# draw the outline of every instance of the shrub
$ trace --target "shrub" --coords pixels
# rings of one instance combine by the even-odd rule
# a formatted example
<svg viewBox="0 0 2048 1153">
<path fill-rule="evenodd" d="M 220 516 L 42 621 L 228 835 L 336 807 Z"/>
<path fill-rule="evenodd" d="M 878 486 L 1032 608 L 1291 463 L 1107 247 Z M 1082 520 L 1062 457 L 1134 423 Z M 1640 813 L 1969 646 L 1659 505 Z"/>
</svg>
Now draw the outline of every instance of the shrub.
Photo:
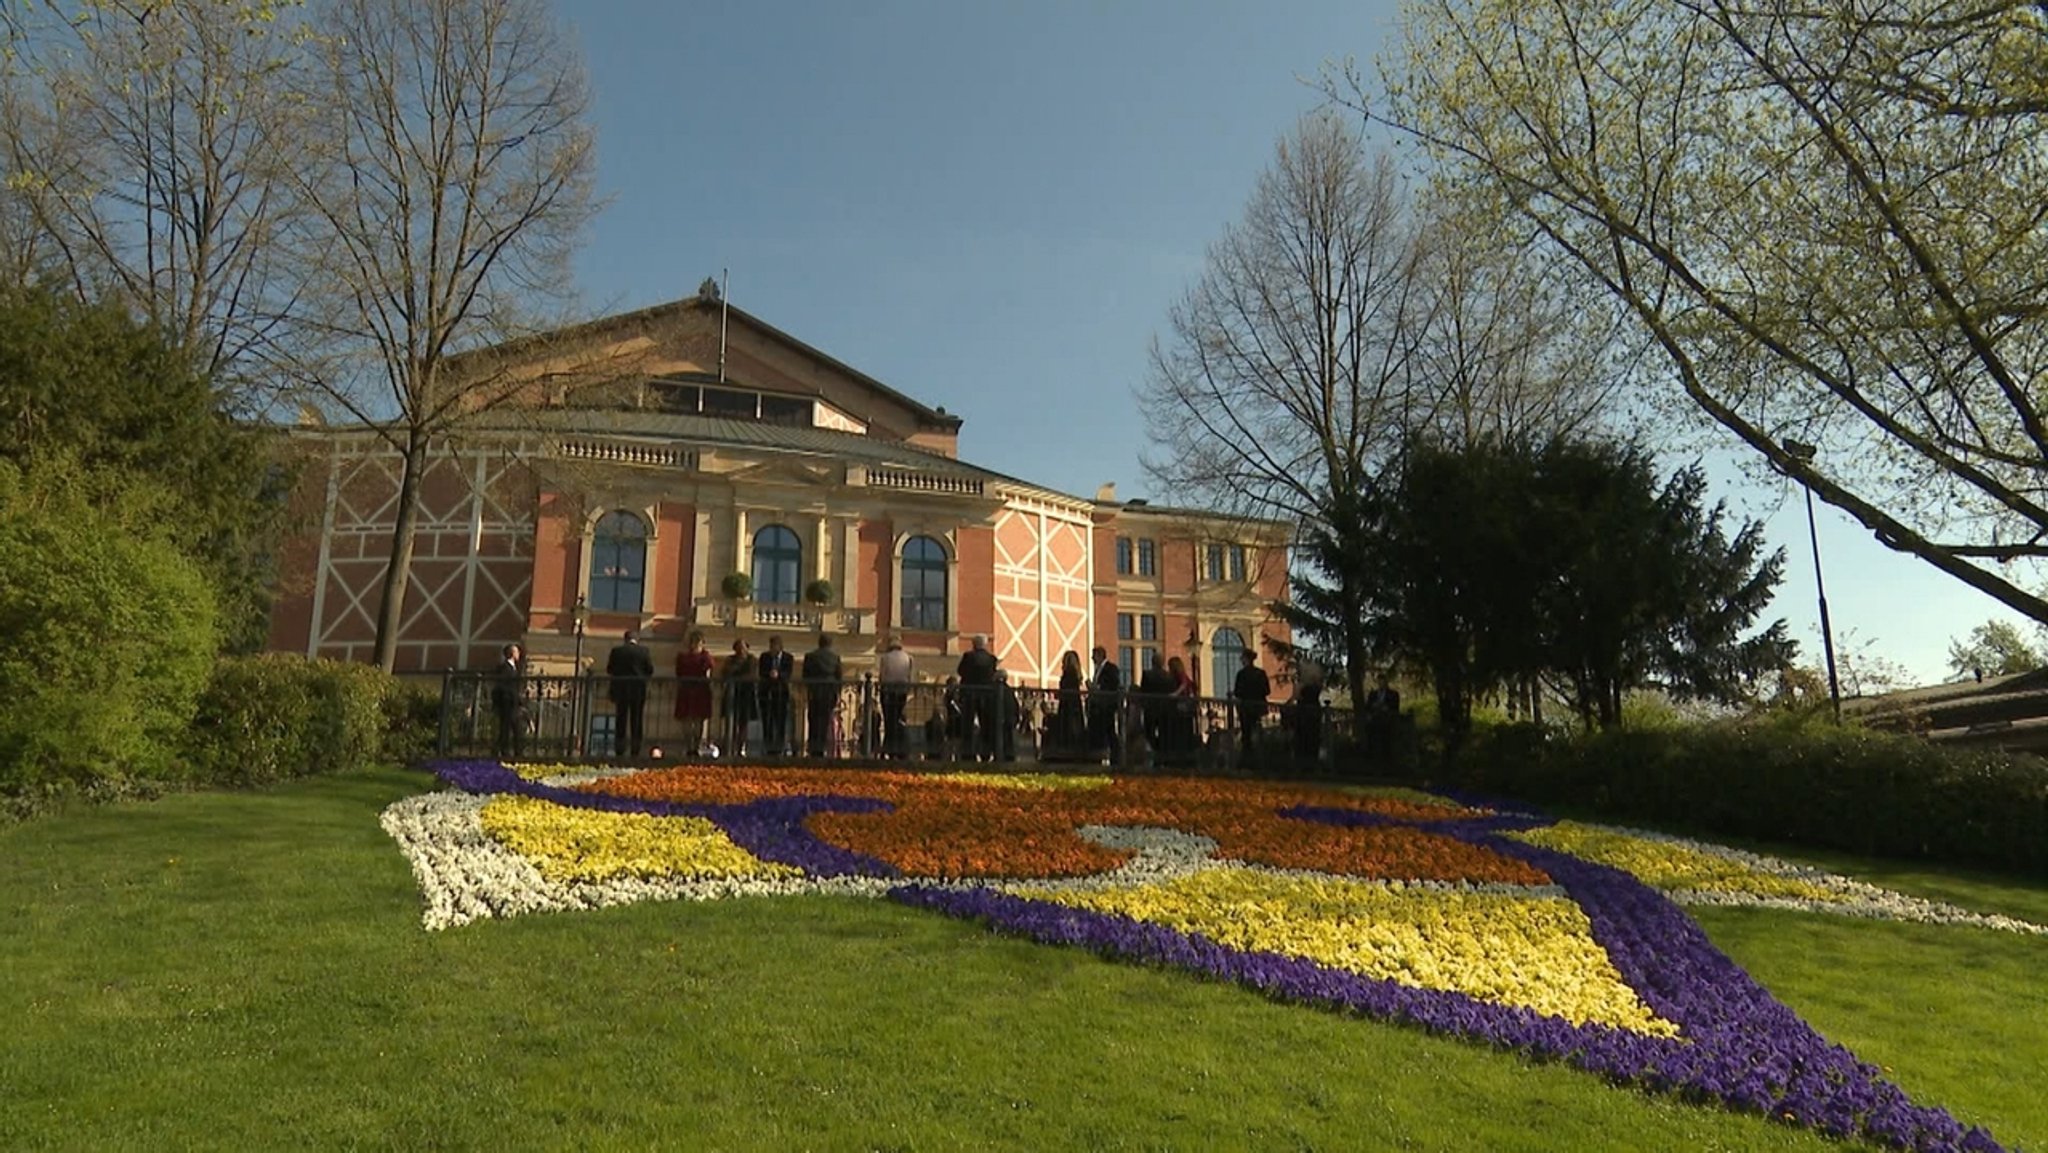
<svg viewBox="0 0 2048 1153">
<path fill-rule="evenodd" d="M 441 695 L 438 687 L 392 677 L 383 700 L 384 728 L 383 759 L 411 764 L 425 760 L 435 752 L 439 730 Z"/>
<path fill-rule="evenodd" d="M 728 574 L 721 580 L 721 591 L 729 599 L 740 601 L 746 600 L 751 596 L 753 584 L 751 576 L 747 573 L 738 571 Z"/>
<path fill-rule="evenodd" d="M 303 658 L 285 654 L 221 658 L 202 698 L 187 741 L 188 762 L 198 779 L 214 784 L 257 785 L 304 775 L 330 773 L 368 765 L 383 756 L 395 698 L 403 699 L 394 679 L 373 666 Z M 409 703 L 395 706 L 408 716 Z"/>
<path fill-rule="evenodd" d="M 217 647 L 215 595 L 200 570 L 169 543 L 117 517 L 87 497 L 83 478 L 60 466 L 26 471 L 0 461 L 0 702 L 0 792 L 19 794 L 58 792 L 126 779 L 161 777 L 175 773 L 175 754 Z"/>
<path fill-rule="evenodd" d="M 1472 744 L 1452 772 L 1467 787 L 1581 808 L 1618 818 L 1651 821 L 1713 833 L 1876 855 L 1933 860 L 2048 876 L 2048 761 L 1990 750 L 1937 746 L 1924 740 L 1794 715 L 1772 719 L 1650 731 L 1620 731 L 1546 743 L 1500 731 Z"/>
</svg>

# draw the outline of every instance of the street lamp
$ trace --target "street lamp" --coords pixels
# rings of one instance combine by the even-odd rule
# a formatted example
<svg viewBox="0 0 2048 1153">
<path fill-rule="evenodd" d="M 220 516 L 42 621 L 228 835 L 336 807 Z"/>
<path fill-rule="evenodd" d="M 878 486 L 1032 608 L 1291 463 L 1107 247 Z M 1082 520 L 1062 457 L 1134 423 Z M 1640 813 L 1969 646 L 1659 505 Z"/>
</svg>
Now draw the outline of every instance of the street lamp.
<svg viewBox="0 0 2048 1153">
<path fill-rule="evenodd" d="M 585 734 L 584 711 L 588 705 L 583 663 L 583 646 L 589 612 L 584 595 L 579 593 L 572 609 L 572 616 L 575 639 L 575 653 L 571 684 L 572 742 L 574 754 L 579 757 L 585 752 Z"/>
<path fill-rule="evenodd" d="M 1840 698 L 1836 662 L 1827 603 L 1823 581 L 1814 510 L 1812 486 L 1802 476 L 1801 483 L 1805 489 L 1810 538 L 1815 570 L 1819 612 L 1832 706 L 1836 720 L 1840 719 Z M 1787 437 L 1782 443 L 1785 451 L 1803 464 L 1810 467 L 1817 454 L 1816 446 Z"/>
</svg>

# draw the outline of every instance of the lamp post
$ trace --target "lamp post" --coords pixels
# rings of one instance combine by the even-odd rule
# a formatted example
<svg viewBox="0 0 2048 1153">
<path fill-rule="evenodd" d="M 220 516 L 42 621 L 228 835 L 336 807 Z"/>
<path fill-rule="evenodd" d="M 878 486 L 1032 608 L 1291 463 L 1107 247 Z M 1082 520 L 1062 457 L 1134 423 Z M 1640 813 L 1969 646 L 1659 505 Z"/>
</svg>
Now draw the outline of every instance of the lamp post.
<svg viewBox="0 0 2048 1153">
<path fill-rule="evenodd" d="M 1836 720 L 1840 719 L 1840 696 L 1834 647 L 1822 572 L 1813 502 L 1812 486 L 1801 477 L 1801 482 L 1805 492 L 1811 546 L 1815 569 L 1819 613 L 1832 707 Z M 1782 442 L 1785 452 L 1809 467 L 1817 454 L 1816 446 L 1788 438 Z"/>
<path fill-rule="evenodd" d="M 583 646 L 588 616 L 588 609 L 584 595 L 579 594 L 572 609 L 572 616 L 575 639 L 575 650 L 571 699 L 572 717 L 572 744 L 575 755 L 579 757 L 584 754 L 584 712 L 586 705 L 585 681 L 583 663 Z"/>
</svg>

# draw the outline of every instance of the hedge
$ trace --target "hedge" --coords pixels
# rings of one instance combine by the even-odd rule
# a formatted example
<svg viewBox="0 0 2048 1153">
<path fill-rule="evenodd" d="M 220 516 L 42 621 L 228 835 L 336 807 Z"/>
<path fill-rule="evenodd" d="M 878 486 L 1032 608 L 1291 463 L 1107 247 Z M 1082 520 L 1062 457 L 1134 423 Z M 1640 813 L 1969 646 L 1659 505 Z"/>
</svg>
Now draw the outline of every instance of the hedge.
<svg viewBox="0 0 2048 1153">
<path fill-rule="evenodd" d="M 81 474 L 54 468 L 31 474 L 0 461 L 0 703 L 0 795 L 37 796 L 117 787 L 124 781 L 175 774 L 175 748 L 207 676 L 217 644 L 215 594 L 198 568 L 167 542 L 143 534 L 88 498 Z"/>
<path fill-rule="evenodd" d="M 2048 877 L 2048 760 L 1993 750 L 1936 745 L 1920 738 L 1810 720 L 1783 719 L 1709 724 L 1679 729 L 1605 732 L 1582 738 L 1545 740 L 1532 726 L 1505 726 L 1477 736 L 1449 773 L 1462 786 L 1582 809 L 1614 818 L 1640 820 L 1712 833 L 1872 855 L 1987 867 L 2002 871 Z"/>
<path fill-rule="evenodd" d="M 236 786 L 258 785 L 299 776 L 332 773 L 387 759 L 410 759 L 424 754 L 433 735 L 433 711 L 422 704 L 421 693 L 372 666 L 273 653 L 219 660 L 186 739 L 186 762 L 196 782 Z"/>
</svg>

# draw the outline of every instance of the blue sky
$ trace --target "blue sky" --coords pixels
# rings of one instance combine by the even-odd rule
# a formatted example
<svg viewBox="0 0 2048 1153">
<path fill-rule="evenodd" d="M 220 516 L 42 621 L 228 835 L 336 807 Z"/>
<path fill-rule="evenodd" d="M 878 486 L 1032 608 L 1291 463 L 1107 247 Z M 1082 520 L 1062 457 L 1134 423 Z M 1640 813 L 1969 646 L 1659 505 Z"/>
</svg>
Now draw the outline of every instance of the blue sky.
<svg viewBox="0 0 2048 1153">
<path fill-rule="evenodd" d="M 1149 488 L 1137 459 L 1146 435 L 1133 396 L 1169 307 L 1201 271 L 1205 248 L 1238 215 L 1277 138 L 1323 98 L 1311 83 L 1325 62 L 1377 53 L 1394 7 L 1384 0 L 1138 0 L 1008 3 L 590 0 L 557 4 L 580 40 L 593 81 L 603 209 L 577 267 L 586 308 L 603 314 L 688 296 L 705 276 L 730 268 L 732 302 L 913 396 L 963 416 L 962 457 L 1081 496 L 1114 481 L 1120 496 L 1170 497 Z M 1987 598 L 1875 543 L 1846 517 L 1822 507 L 1819 536 L 1835 630 L 1926 680 L 1944 676 L 1947 642 L 1992 615 L 2019 620 Z M 1803 503 L 1781 486 L 1746 486 L 1726 464 L 1709 460 L 1719 494 L 1742 514 L 1767 518 L 1770 538 L 1788 549 L 1786 576 L 1774 608 L 1818 662 L 1817 614 Z"/>
</svg>

